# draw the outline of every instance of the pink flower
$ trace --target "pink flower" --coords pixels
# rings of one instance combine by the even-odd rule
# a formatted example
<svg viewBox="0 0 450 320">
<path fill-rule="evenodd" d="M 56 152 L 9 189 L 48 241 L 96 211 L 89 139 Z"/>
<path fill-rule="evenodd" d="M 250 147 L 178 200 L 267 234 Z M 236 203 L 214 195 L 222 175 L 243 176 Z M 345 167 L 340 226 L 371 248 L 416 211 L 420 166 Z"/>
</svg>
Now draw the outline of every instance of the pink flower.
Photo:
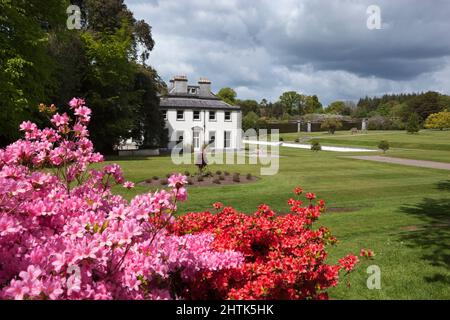
<svg viewBox="0 0 450 320">
<path fill-rule="evenodd" d="M 67 114 L 65 112 L 63 115 L 57 114 L 53 115 L 51 122 L 55 124 L 58 127 L 64 126 L 68 124 L 69 120 L 69 118 Z"/>
<path fill-rule="evenodd" d="M 83 106 L 81 107 L 76 108 L 74 114 L 79 117 L 79 118 L 82 123 L 86 123 L 90 121 L 91 109 Z"/>
<path fill-rule="evenodd" d="M 213 206 L 216 210 L 220 210 L 223 206 L 223 203 L 219 202 L 217 202 L 213 204 Z"/>
<path fill-rule="evenodd" d="M 69 102 L 69 106 L 72 108 L 75 108 L 80 107 L 85 105 L 85 100 L 80 98 L 74 98 Z"/>
<path fill-rule="evenodd" d="M 340 259 L 338 264 L 348 272 L 352 271 L 355 266 L 359 261 L 359 259 L 355 256 L 351 254 L 350 254 L 345 257 Z"/>
<path fill-rule="evenodd" d="M 178 189 L 184 186 L 187 182 L 187 177 L 183 175 L 179 174 L 174 174 L 170 176 L 168 180 L 169 184 L 169 187 L 177 188 Z"/>
<path fill-rule="evenodd" d="M 134 188 L 135 186 L 136 185 L 132 182 L 128 181 L 126 181 L 123 185 L 125 188 L 130 189 Z"/>
<path fill-rule="evenodd" d="M 361 257 L 370 258 L 374 257 L 375 255 L 373 251 L 374 250 L 368 249 L 361 249 L 360 254 Z"/>
</svg>

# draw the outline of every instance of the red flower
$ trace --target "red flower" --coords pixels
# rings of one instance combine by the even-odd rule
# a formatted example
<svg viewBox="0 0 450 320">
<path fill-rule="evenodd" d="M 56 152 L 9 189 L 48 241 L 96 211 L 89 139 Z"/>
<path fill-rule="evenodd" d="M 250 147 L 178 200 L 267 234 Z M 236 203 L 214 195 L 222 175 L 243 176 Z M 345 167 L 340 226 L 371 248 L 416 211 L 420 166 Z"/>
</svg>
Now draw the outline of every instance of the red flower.
<svg viewBox="0 0 450 320">
<path fill-rule="evenodd" d="M 299 195 L 303 193 L 303 189 L 299 187 L 297 187 L 294 189 L 294 193 L 297 195 Z"/>
<path fill-rule="evenodd" d="M 316 194 L 314 193 L 306 193 L 306 198 L 310 200 L 312 200 L 316 199 Z"/>
<path fill-rule="evenodd" d="M 352 271 L 355 266 L 359 261 L 359 259 L 355 256 L 351 254 L 350 254 L 345 257 L 339 260 L 339 265 L 343 268 L 348 272 Z"/>
<path fill-rule="evenodd" d="M 213 206 L 216 210 L 220 210 L 223 206 L 223 203 L 219 202 L 215 202 L 213 205 Z"/>
<path fill-rule="evenodd" d="M 369 249 L 361 249 L 360 254 L 361 257 L 370 258 L 374 257 L 375 254 L 374 254 L 373 250 Z"/>
</svg>

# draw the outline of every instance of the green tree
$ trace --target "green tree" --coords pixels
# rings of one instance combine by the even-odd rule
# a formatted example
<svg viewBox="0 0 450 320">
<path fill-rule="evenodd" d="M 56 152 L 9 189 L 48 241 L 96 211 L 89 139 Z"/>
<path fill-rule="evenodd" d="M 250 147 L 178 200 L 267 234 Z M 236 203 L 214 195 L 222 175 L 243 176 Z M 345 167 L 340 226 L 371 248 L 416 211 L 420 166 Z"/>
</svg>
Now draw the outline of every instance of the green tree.
<svg viewBox="0 0 450 320">
<path fill-rule="evenodd" d="M 325 111 L 330 114 L 345 115 L 350 115 L 352 112 L 351 108 L 348 106 L 347 106 L 345 102 L 341 101 L 335 101 L 330 104 Z"/>
<path fill-rule="evenodd" d="M 305 96 L 302 95 L 294 91 L 287 91 L 289 92 L 285 92 L 279 97 L 279 101 L 283 108 L 283 111 L 291 115 L 301 115 L 305 114 Z"/>
<path fill-rule="evenodd" d="M 223 101 L 231 105 L 236 105 L 236 99 L 237 95 L 235 91 L 231 88 L 227 87 L 220 89 L 218 93 L 217 92 L 217 97 L 221 99 Z"/>
<path fill-rule="evenodd" d="M 248 130 L 249 129 L 253 129 L 257 130 L 259 129 L 259 125 L 258 121 L 260 120 L 259 116 L 254 112 L 250 112 L 245 116 L 243 117 L 242 122 L 242 127 L 244 131 Z"/>
<path fill-rule="evenodd" d="M 413 134 L 414 133 L 418 133 L 420 129 L 420 120 L 419 116 L 415 113 L 412 113 L 409 118 L 406 127 L 407 133 Z"/>
<path fill-rule="evenodd" d="M 237 99 L 236 104 L 240 106 L 244 117 L 246 115 L 250 112 L 253 112 L 259 115 L 260 113 L 260 108 L 258 102 L 254 100 L 238 100 Z"/>
<path fill-rule="evenodd" d="M 0 132 L 0 145 L 5 145 L 18 137 L 18 124 L 25 119 L 39 120 L 36 110 L 38 103 L 47 100 L 49 91 L 56 83 L 52 76 L 55 70 L 55 65 L 52 61 L 47 47 L 50 37 L 65 27 L 66 16 L 65 11 L 69 1 L 53 0 L 1 0 L 0 5 Z"/>
<path fill-rule="evenodd" d="M 306 114 L 311 113 L 322 113 L 323 111 L 323 107 L 318 98 L 316 95 L 312 95 L 314 96 L 307 96 L 305 100 L 305 112 Z"/>
<path fill-rule="evenodd" d="M 327 130 L 330 134 L 334 134 L 336 130 L 339 130 L 342 126 L 342 122 L 335 118 L 326 118 L 321 124 L 321 128 Z"/>
<path fill-rule="evenodd" d="M 434 129 L 438 129 L 442 130 L 448 128 L 450 128 L 450 112 L 448 111 L 445 111 L 441 112 L 432 114 L 426 119 L 425 124 L 425 128 Z"/>
</svg>

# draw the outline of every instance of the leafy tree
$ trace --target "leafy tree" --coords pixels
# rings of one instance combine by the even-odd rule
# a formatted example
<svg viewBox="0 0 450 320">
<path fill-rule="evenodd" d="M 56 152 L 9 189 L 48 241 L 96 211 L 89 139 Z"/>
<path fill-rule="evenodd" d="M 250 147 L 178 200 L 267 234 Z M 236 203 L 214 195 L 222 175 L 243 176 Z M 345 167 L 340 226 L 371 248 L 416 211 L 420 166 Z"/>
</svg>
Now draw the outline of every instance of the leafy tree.
<svg viewBox="0 0 450 320">
<path fill-rule="evenodd" d="M 246 115 L 250 112 L 253 112 L 257 114 L 259 114 L 260 113 L 259 106 L 258 102 L 254 100 L 238 100 L 237 99 L 236 104 L 240 106 L 244 117 Z"/>
<path fill-rule="evenodd" d="M 50 36 L 56 33 L 65 26 L 65 12 L 68 2 L 59 0 L 19 0 L 15 1 L 3 0 L 0 3 L 0 132 L 0 145 L 5 145 L 18 137 L 17 127 L 19 123 L 27 119 L 36 121 L 38 117 L 36 110 L 38 103 L 47 100 L 49 91 L 56 83 L 52 77 L 55 65 L 52 61 L 47 48 Z"/>
<path fill-rule="evenodd" d="M 245 116 L 243 117 L 242 122 L 242 127 L 244 131 L 248 130 L 249 129 L 253 129 L 257 130 L 259 129 L 258 126 L 259 117 L 256 113 L 252 112 L 250 112 Z"/>
<path fill-rule="evenodd" d="M 378 147 L 381 150 L 383 150 L 383 153 L 386 153 L 387 150 L 389 150 L 390 146 L 389 142 L 387 140 L 383 140 L 379 142 Z"/>
<path fill-rule="evenodd" d="M 409 133 L 411 134 L 419 132 L 420 128 L 420 121 L 419 117 L 416 113 L 412 113 L 409 118 L 406 127 L 407 133 Z"/>
<path fill-rule="evenodd" d="M 305 113 L 305 96 L 302 95 L 294 91 L 287 91 L 289 92 L 284 92 L 279 98 L 279 102 L 280 102 L 283 108 L 284 112 L 285 112 L 292 115 L 296 114 L 301 115 Z"/>
<path fill-rule="evenodd" d="M 332 114 L 343 115 L 350 115 L 352 112 L 353 111 L 345 102 L 341 101 L 334 101 L 336 102 L 332 102 L 325 111 L 328 113 Z"/>
<path fill-rule="evenodd" d="M 323 107 L 318 98 L 316 95 L 312 95 L 314 96 L 307 96 L 305 102 L 305 113 L 322 113 L 323 111 Z"/>
<path fill-rule="evenodd" d="M 441 102 L 440 94 L 436 92 L 428 92 L 418 96 L 408 101 L 408 105 L 410 112 L 416 113 L 419 117 L 419 121 L 424 121 L 430 114 L 437 113 L 443 110 L 444 108 Z"/>
<path fill-rule="evenodd" d="M 438 129 L 442 130 L 448 128 L 450 128 L 450 112 L 448 111 L 445 111 L 441 112 L 432 114 L 426 119 L 425 124 L 425 128 L 434 129 Z"/>
<path fill-rule="evenodd" d="M 321 128 L 327 130 L 330 134 L 334 134 L 336 130 L 340 129 L 342 126 L 342 122 L 335 118 L 326 118 L 321 124 Z"/>
<path fill-rule="evenodd" d="M 227 87 L 220 89 L 218 93 L 217 92 L 217 97 L 221 99 L 223 101 L 231 105 L 235 105 L 236 103 L 236 99 L 237 95 L 235 91 L 231 88 Z"/>
</svg>

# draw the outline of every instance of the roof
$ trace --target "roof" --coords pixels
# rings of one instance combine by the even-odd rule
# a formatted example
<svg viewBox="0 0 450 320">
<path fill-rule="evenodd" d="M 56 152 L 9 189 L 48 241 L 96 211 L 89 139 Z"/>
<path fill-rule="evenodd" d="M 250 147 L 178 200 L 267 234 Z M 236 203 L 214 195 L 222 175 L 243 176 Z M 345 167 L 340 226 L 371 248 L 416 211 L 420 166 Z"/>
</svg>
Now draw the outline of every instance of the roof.
<svg viewBox="0 0 450 320">
<path fill-rule="evenodd" d="M 183 95 L 177 94 L 178 95 L 172 94 L 168 96 L 161 97 L 160 102 L 160 107 L 163 109 L 175 108 L 180 109 L 184 108 L 189 109 L 206 109 L 229 110 L 240 110 L 240 106 L 233 106 L 221 100 L 214 96 L 210 97 L 204 97 Z"/>
</svg>

